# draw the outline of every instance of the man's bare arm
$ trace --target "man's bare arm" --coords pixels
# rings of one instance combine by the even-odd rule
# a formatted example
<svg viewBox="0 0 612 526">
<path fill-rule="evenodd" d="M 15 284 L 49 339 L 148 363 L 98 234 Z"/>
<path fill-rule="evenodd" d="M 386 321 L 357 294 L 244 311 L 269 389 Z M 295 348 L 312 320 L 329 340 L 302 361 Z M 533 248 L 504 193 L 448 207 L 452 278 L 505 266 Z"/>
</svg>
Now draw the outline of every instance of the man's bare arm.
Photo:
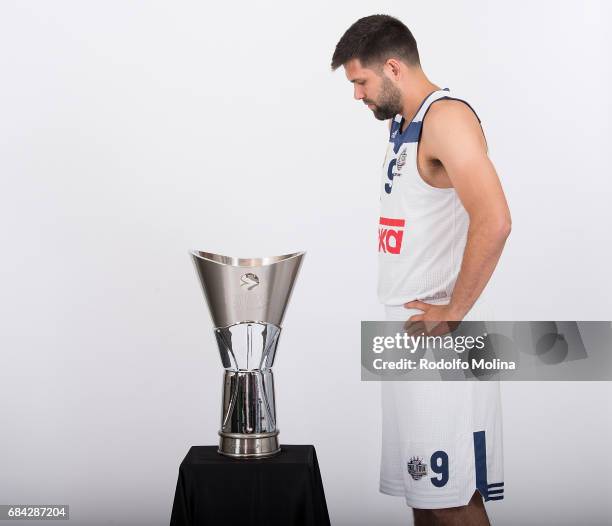
<svg viewBox="0 0 612 526">
<path fill-rule="evenodd" d="M 424 131 L 432 148 L 432 153 L 443 165 L 470 219 L 466 245 L 459 275 L 453 293 L 449 309 L 452 319 L 462 319 L 470 309 L 483 291 L 496 266 L 511 228 L 510 212 L 497 173 L 487 154 L 486 142 L 477 118 L 468 106 L 459 101 L 443 100 L 431 106 Z"/>
</svg>

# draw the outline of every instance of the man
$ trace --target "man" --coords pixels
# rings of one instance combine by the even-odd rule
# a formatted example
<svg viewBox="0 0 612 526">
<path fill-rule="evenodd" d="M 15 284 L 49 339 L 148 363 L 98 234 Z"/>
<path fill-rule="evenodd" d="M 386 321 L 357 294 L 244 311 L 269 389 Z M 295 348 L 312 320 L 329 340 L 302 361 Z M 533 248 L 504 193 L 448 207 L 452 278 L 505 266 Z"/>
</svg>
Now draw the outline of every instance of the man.
<svg viewBox="0 0 612 526">
<path fill-rule="evenodd" d="M 354 98 L 365 103 L 378 120 L 389 120 L 389 141 L 382 174 L 379 237 L 379 296 L 389 320 L 428 321 L 461 321 L 468 313 L 474 318 L 474 306 L 494 271 L 510 231 L 510 214 L 498 176 L 487 154 L 487 144 L 477 115 L 470 105 L 430 81 L 421 68 L 417 44 L 409 29 L 400 21 L 384 14 L 361 18 L 350 27 L 337 44 L 332 61 L 332 71 L 343 65 L 348 80 L 354 84 Z M 500 395 L 498 382 L 413 382 L 382 382 L 383 434 L 380 492 L 404 497 L 413 510 L 416 525 L 489 525 L 483 501 L 503 499 L 503 479 Z"/>
</svg>

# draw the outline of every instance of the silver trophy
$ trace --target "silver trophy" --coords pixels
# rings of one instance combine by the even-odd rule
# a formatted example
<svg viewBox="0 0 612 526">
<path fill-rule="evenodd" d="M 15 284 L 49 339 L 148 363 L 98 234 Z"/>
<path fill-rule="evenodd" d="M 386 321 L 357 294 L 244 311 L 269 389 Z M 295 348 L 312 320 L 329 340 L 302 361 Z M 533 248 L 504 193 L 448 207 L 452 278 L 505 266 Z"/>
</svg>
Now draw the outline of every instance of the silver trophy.
<svg viewBox="0 0 612 526">
<path fill-rule="evenodd" d="M 224 372 L 219 453 L 232 457 L 243 458 L 259 458 L 274 455 L 280 451 L 276 416 L 274 386 L 272 369 L 284 314 L 305 252 L 272 257 L 256 258 L 237 258 L 193 250 L 192 255 L 212 318 Z"/>
</svg>

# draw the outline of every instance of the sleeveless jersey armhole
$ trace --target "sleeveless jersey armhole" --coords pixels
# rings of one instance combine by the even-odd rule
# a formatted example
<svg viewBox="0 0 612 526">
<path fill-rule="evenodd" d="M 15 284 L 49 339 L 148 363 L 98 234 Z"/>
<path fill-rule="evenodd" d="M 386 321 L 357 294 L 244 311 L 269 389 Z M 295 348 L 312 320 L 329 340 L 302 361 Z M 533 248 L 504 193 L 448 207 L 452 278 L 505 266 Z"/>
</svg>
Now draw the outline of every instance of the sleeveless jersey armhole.
<svg viewBox="0 0 612 526">
<path fill-rule="evenodd" d="M 423 115 L 421 122 L 424 123 L 425 117 L 427 113 L 433 104 L 439 100 L 454 100 L 462 102 L 469 107 L 476 117 L 481 128 L 487 151 L 488 152 L 489 150 L 485 132 L 484 131 L 481 120 L 476 112 L 472 106 L 466 101 L 462 99 L 457 98 L 448 96 L 444 96 L 431 102 Z M 420 145 L 420 141 L 422 132 L 422 124 L 420 129 L 419 129 L 417 141 L 417 152 L 418 150 L 418 145 Z"/>
</svg>

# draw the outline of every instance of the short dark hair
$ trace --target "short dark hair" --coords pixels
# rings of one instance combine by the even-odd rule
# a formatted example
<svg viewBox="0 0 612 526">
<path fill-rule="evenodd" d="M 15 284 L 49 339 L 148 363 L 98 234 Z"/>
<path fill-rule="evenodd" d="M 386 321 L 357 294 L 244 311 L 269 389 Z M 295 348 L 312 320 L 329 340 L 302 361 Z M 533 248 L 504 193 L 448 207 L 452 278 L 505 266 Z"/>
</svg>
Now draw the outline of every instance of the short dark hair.
<svg viewBox="0 0 612 526">
<path fill-rule="evenodd" d="M 365 17 L 358 20 L 346 31 L 337 44 L 332 59 L 331 66 L 332 72 L 349 61 L 357 57 L 364 67 L 377 63 L 383 63 L 390 57 L 399 58 L 407 64 L 421 66 L 416 42 L 410 30 L 399 20 L 391 16 L 378 14 Z"/>
</svg>

